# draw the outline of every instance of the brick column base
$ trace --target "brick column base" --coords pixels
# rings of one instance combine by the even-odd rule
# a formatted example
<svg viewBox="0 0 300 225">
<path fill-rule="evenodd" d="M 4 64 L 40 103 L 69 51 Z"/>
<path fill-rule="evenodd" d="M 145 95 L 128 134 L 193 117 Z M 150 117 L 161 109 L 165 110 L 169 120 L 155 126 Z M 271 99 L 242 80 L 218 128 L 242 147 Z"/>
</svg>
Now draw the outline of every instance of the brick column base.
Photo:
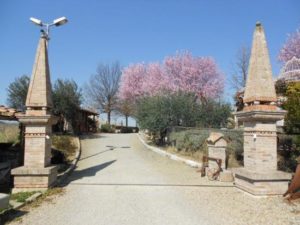
<svg viewBox="0 0 300 225">
<path fill-rule="evenodd" d="M 57 176 L 57 167 L 55 166 L 48 166 L 50 167 L 41 168 L 37 168 L 19 167 L 12 170 L 11 173 L 14 177 L 14 187 L 12 191 L 13 193 L 27 191 L 46 191 L 47 189 L 55 184 Z"/>
<path fill-rule="evenodd" d="M 271 171 L 263 173 L 264 172 L 257 172 L 248 170 L 244 168 L 236 169 L 235 176 L 235 186 L 253 195 L 258 196 L 281 195 L 285 193 L 288 188 L 288 184 L 291 178 L 291 174 L 280 171 Z"/>
</svg>

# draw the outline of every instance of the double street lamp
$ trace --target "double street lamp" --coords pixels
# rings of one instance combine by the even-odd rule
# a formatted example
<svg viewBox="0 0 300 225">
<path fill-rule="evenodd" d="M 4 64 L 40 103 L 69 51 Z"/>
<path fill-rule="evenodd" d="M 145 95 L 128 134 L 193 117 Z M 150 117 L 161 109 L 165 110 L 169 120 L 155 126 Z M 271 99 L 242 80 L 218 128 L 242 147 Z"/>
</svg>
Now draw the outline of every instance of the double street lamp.
<svg viewBox="0 0 300 225">
<path fill-rule="evenodd" d="M 35 24 L 43 28 L 46 28 L 41 30 L 41 31 L 45 36 L 48 41 L 50 39 L 49 35 L 50 27 L 53 26 L 60 26 L 68 22 L 67 18 L 65 17 L 61 17 L 54 20 L 53 19 L 53 23 L 45 23 L 40 20 L 36 18 L 31 17 L 30 20 Z"/>
</svg>

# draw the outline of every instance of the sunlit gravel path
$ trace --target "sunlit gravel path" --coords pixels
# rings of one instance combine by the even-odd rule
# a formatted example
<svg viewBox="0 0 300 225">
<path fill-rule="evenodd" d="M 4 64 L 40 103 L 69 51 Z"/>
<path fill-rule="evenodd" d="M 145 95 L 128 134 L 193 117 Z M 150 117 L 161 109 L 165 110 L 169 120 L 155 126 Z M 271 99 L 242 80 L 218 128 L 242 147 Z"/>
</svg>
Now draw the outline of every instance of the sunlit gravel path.
<svg viewBox="0 0 300 225">
<path fill-rule="evenodd" d="M 173 225 L 226 224 L 300 224 L 300 203 L 291 206 L 284 202 L 281 197 L 257 199 L 246 194 L 233 187 L 227 187 L 217 182 L 209 182 L 193 169 L 185 165 L 163 157 L 146 149 L 141 143 L 135 134 L 102 134 L 82 140 L 82 154 L 77 168 L 66 182 L 65 191 L 63 195 L 55 197 L 52 202 L 45 202 L 39 207 L 30 209 L 19 221 L 15 221 L 10 224 L 47 225 L 75 225 L 79 224 L 86 225 L 90 224 L 101 225 Z"/>
</svg>

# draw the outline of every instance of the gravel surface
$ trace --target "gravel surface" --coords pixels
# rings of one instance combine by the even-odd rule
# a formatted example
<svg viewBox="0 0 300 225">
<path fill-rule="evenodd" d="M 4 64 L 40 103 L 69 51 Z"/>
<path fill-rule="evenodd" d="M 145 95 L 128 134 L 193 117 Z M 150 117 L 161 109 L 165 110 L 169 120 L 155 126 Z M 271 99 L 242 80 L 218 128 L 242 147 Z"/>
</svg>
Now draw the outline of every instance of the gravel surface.
<svg viewBox="0 0 300 225">
<path fill-rule="evenodd" d="M 159 155 L 146 149 L 140 142 L 135 134 L 101 134 L 101 136 L 93 136 L 82 141 L 82 154 L 77 168 L 66 182 L 65 191 L 63 195 L 55 197 L 53 201 L 44 203 L 36 208 L 32 208 L 17 221 L 9 224 L 52 225 L 80 224 L 115 225 L 157 225 L 162 225 L 237 224 L 300 224 L 300 202 L 290 205 L 283 201 L 282 197 L 262 198 L 254 198 L 228 184 L 217 182 L 209 182 L 192 168 Z"/>
</svg>

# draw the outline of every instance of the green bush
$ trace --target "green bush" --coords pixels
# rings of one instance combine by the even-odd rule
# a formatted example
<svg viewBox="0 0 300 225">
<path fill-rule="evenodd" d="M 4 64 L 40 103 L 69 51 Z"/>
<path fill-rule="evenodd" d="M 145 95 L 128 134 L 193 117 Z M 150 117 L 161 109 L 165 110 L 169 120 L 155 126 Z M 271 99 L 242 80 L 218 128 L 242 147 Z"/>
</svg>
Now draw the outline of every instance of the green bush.
<svg viewBox="0 0 300 225">
<path fill-rule="evenodd" d="M 0 143 L 10 143 L 15 144 L 19 143 L 19 138 L 20 134 L 19 125 L 18 123 L 0 123 Z"/>
<path fill-rule="evenodd" d="M 178 151 L 193 152 L 200 151 L 207 155 L 207 146 L 205 142 L 209 135 L 212 131 L 216 132 L 220 132 L 224 134 L 224 138 L 228 141 L 227 150 L 226 148 L 227 156 L 229 161 L 228 163 L 229 167 L 236 166 L 243 166 L 243 130 L 228 130 L 206 129 L 189 129 L 181 127 L 176 127 L 173 132 L 169 133 L 169 139 L 170 141 Z M 300 135 L 291 135 L 279 134 L 278 137 L 278 169 L 283 171 L 290 172 L 294 172 L 299 162 L 300 164 Z"/>
<path fill-rule="evenodd" d="M 121 127 L 120 132 L 123 133 L 136 133 L 140 130 L 136 127 Z"/>
<path fill-rule="evenodd" d="M 300 135 L 279 135 L 278 138 L 278 169 L 281 170 L 288 172 L 295 172 L 296 166 L 297 168 L 298 163 L 300 163 L 299 159 L 300 155 Z"/>
<path fill-rule="evenodd" d="M 298 83 L 289 83 L 286 92 L 287 101 L 283 103 L 283 109 L 287 110 L 288 112 L 286 116 L 285 117 L 285 124 L 284 128 L 286 133 L 291 134 L 300 134 L 300 82 L 296 82 Z"/>
<path fill-rule="evenodd" d="M 231 109 L 229 104 L 207 99 L 206 101 L 199 101 L 194 94 L 179 92 L 177 93 L 167 93 L 162 96 L 149 96 L 139 99 L 137 105 L 136 118 L 141 128 L 146 129 L 158 136 L 160 144 L 164 144 L 164 139 L 168 129 L 174 126 L 199 127 L 211 128 L 212 127 L 216 128 L 225 127 L 227 123 L 227 119 L 230 115 Z M 186 142 L 190 142 L 187 139 Z M 193 141 L 191 141 L 192 146 Z"/>
<path fill-rule="evenodd" d="M 220 132 L 224 134 L 224 138 L 228 141 L 227 149 L 226 149 L 228 157 L 236 161 L 237 164 L 242 165 L 243 161 L 243 132 L 240 130 L 230 130 L 208 129 L 199 129 L 181 130 L 185 128 L 181 128 L 180 127 L 181 131 L 175 131 L 170 133 L 169 137 L 170 143 L 173 143 L 178 151 L 182 151 L 191 152 L 200 151 L 207 155 L 207 147 L 206 140 L 209 136 L 212 131 L 216 132 Z"/>
<path fill-rule="evenodd" d="M 176 143 L 176 146 L 177 150 L 182 151 L 182 150 L 187 151 L 198 151 L 196 150 L 204 151 L 205 149 L 205 140 L 208 138 L 209 134 L 208 130 L 186 130 L 188 131 L 172 132 L 171 131 L 170 138 L 169 136 L 171 143 Z"/>
<path fill-rule="evenodd" d="M 236 161 L 239 165 L 243 165 L 243 147 L 244 143 L 243 136 L 243 131 L 241 130 L 234 130 L 230 131 L 223 131 L 224 135 L 228 142 L 227 149 L 226 149 L 229 160 L 230 158 Z"/>
<path fill-rule="evenodd" d="M 115 133 L 115 127 L 112 125 L 108 124 L 105 124 L 101 125 L 101 132 L 106 133 Z"/>
<path fill-rule="evenodd" d="M 70 135 L 53 135 L 52 138 L 52 147 L 55 149 L 52 149 L 52 157 L 51 161 L 53 164 L 57 164 L 64 163 L 66 159 L 67 161 L 70 159 L 71 159 L 74 154 L 77 147 L 74 143 L 74 137 Z"/>
</svg>

